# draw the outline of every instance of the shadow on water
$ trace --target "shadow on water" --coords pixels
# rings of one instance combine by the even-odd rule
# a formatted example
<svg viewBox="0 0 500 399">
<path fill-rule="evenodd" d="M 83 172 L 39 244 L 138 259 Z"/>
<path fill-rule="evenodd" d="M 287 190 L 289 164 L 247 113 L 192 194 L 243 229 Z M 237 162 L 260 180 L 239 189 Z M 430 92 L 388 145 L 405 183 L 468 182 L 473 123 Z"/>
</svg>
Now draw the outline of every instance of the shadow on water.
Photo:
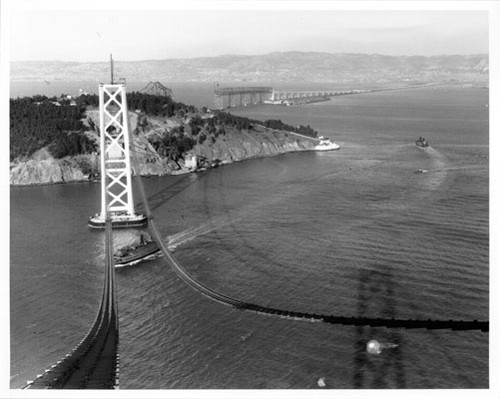
<svg viewBox="0 0 500 399">
<path fill-rule="evenodd" d="M 157 193 L 153 195 L 148 198 L 148 202 L 151 210 L 152 211 L 162 206 L 172 198 L 184 191 L 184 190 L 201 179 L 207 174 L 209 173 L 209 170 L 201 172 L 195 173 L 190 173 L 183 176 L 175 182 L 169 185 Z M 144 202 L 137 202 L 136 209 L 141 212 L 144 212 Z"/>
<path fill-rule="evenodd" d="M 354 343 L 354 357 L 353 362 L 354 366 L 353 383 L 354 388 L 382 389 L 391 388 L 406 388 L 406 380 L 403 359 L 403 341 L 400 332 L 395 329 L 384 329 L 365 326 L 357 326 Z M 374 269 L 369 270 L 365 269 L 359 272 L 358 281 L 358 292 L 357 309 L 358 317 L 381 317 L 392 318 L 396 317 L 393 274 L 391 268 L 385 266 L 375 265 Z M 374 338 L 381 343 L 390 343 L 398 346 L 383 350 L 379 355 L 367 353 L 367 343 Z"/>
</svg>

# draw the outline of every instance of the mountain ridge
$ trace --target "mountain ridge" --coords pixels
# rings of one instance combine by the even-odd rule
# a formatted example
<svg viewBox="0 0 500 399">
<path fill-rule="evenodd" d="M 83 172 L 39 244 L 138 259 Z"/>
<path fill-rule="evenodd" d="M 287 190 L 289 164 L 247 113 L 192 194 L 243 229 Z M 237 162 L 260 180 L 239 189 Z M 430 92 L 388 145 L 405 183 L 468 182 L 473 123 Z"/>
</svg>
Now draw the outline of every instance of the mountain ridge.
<svg viewBox="0 0 500 399">
<path fill-rule="evenodd" d="M 489 70 L 489 54 L 417 56 L 394 56 L 379 54 L 309 52 L 294 51 L 292 52 L 276 52 L 259 55 L 222 55 L 214 57 L 206 57 L 133 61 L 115 61 L 115 76 L 123 76 L 132 81 L 152 80 L 179 81 L 302 81 L 310 82 L 393 81 L 408 79 L 432 82 L 453 79 L 487 81 Z M 109 75 L 109 62 L 39 61 L 11 61 L 11 80 L 101 80 Z"/>
</svg>

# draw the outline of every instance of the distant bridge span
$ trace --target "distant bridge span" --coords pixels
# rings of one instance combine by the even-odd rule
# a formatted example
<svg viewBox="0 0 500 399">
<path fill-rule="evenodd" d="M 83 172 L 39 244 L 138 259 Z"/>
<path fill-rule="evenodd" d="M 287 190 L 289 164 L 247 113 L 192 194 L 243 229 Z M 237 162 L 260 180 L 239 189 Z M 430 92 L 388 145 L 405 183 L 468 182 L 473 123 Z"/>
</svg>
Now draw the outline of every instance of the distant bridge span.
<svg viewBox="0 0 500 399">
<path fill-rule="evenodd" d="M 218 84 L 214 90 L 214 103 L 216 108 L 219 109 L 245 106 L 249 104 L 258 104 L 270 99 L 273 92 L 272 87 L 219 87 Z"/>
<path fill-rule="evenodd" d="M 334 91 L 317 90 L 315 91 L 272 91 L 271 101 L 287 100 L 294 99 L 317 97 L 329 97 L 345 95 L 354 94 L 358 94 L 370 91 L 368 90 L 356 90 Z"/>
<path fill-rule="evenodd" d="M 273 103 L 278 103 L 293 102 L 301 99 L 305 100 L 315 98 L 326 98 L 335 96 L 364 93 L 371 90 L 346 90 L 342 91 L 322 90 L 288 91 L 281 91 L 275 90 L 271 87 L 257 87 L 253 86 L 245 87 L 221 87 L 217 85 L 214 89 L 214 104 L 216 109 L 220 109 L 236 107 L 240 107 L 268 102 Z"/>
</svg>

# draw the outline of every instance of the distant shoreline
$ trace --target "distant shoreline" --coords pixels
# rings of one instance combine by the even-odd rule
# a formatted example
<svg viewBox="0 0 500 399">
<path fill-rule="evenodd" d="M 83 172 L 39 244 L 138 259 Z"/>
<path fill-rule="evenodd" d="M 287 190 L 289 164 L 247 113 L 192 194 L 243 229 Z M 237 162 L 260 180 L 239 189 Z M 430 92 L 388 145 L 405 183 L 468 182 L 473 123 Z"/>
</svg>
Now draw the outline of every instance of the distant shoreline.
<svg viewBox="0 0 500 399">
<path fill-rule="evenodd" d="M 348 83 L 386 80 L 397 81 L 409 80 L 425 82 L 451 80 L 487 81 L 489 72 L 489 54 L 414 56 L 353 53 L 332 53 L 305 51 L 289 51 L 254 55 L 232 55 L 170 59 L 129 61 L 119 61 L 120 75 L 130 81 L 145 81 L 156 80 L 167 82 L 195 81 L 200 82 L 295 82 L 344 82 Z M 85 76 L 86 80 L 98 82 L 108 78 L 108 59 L 97 62 L 33 61 L 11 61 L 10 66 L 11 80 L 68 81 L 79 81 Z M 242 71 L 242 65 L 246 66 Z"/>
</svg>

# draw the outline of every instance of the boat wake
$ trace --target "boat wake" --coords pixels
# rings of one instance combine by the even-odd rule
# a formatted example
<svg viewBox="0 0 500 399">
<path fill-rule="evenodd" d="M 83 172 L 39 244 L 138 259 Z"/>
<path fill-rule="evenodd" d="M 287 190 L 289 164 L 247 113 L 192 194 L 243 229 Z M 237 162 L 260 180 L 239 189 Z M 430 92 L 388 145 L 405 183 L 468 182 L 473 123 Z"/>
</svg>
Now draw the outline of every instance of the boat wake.
<svg viewBox="0 0 500 399">
<path fill-rule="evenodd" d="M 428 172 L 432 172 L 426 181 L 426 186 L 431 189 L 434 190 L 443 184 L 446 178 L 447 172 L 446 163 L 447 165 L 447 160 L 445 156 L 434 148 L 429 146 L 425 149 L 425 153 L 429 156 L 430 160 L 430 164 L 425 167 Z"/>
<path fill-rule="evenodd" d="M 218 218 L 202 224 L 198 226 L 189 228 L 173 235 L 167 237 L 164 243 L 167 247 L 169 251 L 174 252 L 178 247 L 187 243 L 199 237 L 212 232 L 233 222 L 236 219 L 222 218 Z M 156 259 L 162 256 L 161 251 L 145 256 L 141 257 L 138 259 L 121 263 L 117 261 L 115 264 L 116 269 L 135 265 L 145 260 L 149 260 Z M 128 245 L 139 245 L 136 243 L 137 239 L 134 235 L 131 239 L 128 235 L 125 239 L 122 238 L 121 242 L 128 242 Z"/>
<path fill-rule="evenodd" d="M 189 228 L 185 230 L 167 237 L 167 246 L 169 250 L 174 251 L 178 247 L 187 243 L 199 237 L 210 233 L 235 222 L 237 220 L 233 218 L 224 217 L 216 218 L 209 221 L 198 226 Z"/>
<path fill-rule="evenodd" d="M 126 267 L 133 266 L 144 261 L 145 260 L 150 260 L 158 258 L 163 255 L 162 254 L 161 251 L 156 253 L 137 260 L 132 262 L 129 262 L 125 264 L 115 264 L 115 268 L 122 268 Z"/>
<path fill-rule="evenodd" d="M 476 171 L 488 169 L 488 167 L 484 165 L 463 165 L 461 166 L 454 166 L 437 169 L 428 170 L 427 173 L 445 172 L 452 171 Z"/>
</svg>

